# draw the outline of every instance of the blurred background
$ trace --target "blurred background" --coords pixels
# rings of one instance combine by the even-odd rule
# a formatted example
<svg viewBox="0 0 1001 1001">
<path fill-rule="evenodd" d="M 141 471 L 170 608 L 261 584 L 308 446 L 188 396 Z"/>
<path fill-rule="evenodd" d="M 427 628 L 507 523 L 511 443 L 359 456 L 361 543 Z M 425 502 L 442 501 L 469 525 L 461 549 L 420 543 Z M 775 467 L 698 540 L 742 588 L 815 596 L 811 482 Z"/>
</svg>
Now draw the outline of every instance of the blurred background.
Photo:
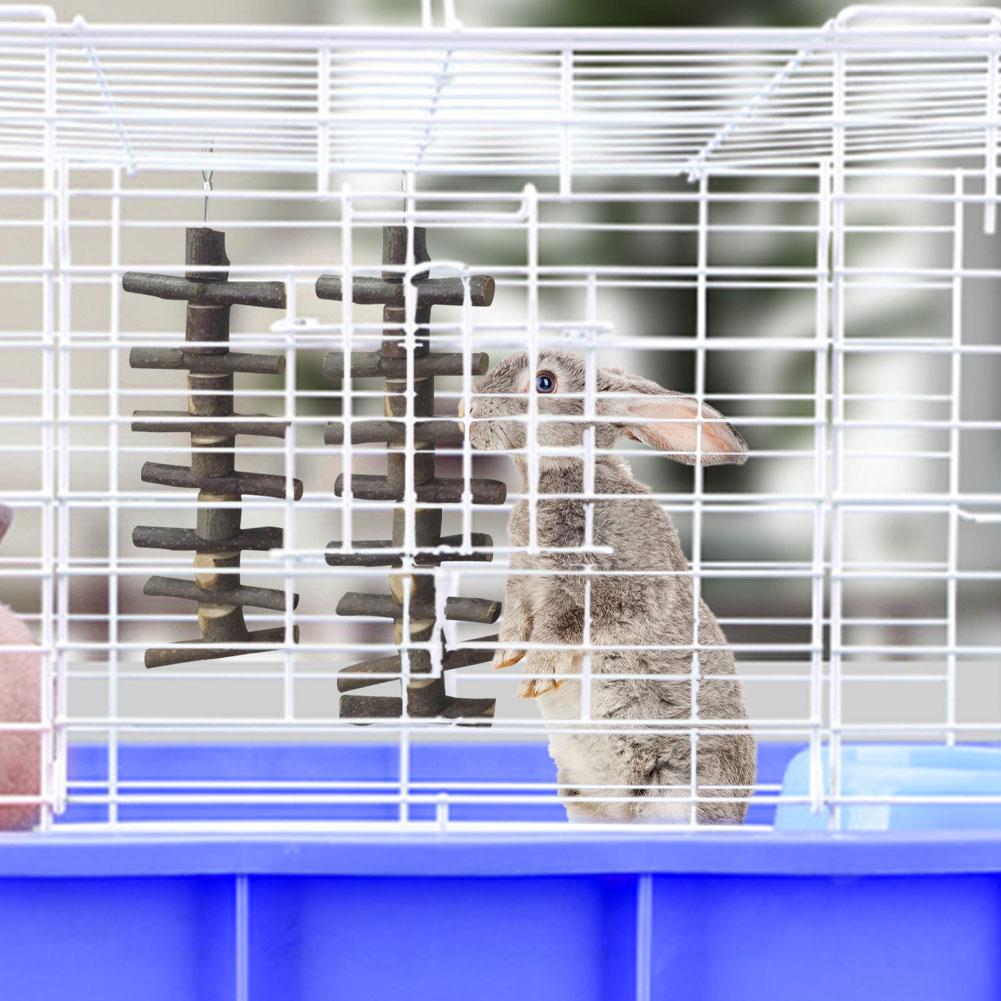
<svg viewBox="0 0 1001 1001">
<path fill-rule="evenodd" d="M 868 651 L 847 658 L 843 713 L 848 722 L 942 722 L 945 657 L 907 652 L 946 644 L 945 585 L 916 575 L 946 559 L 948 520 L 943 512 L 873 510 L 846 515 L 844 557 L 857 566 L 914 568 L 915 577 L 858 580 L 845 584 L 845 641 Z M 945 421 L 953 382 L 946 355 L 853 355 L 846 367 L 847 417 L 888 425 L 848 433 L 845 491 L 878 494 L 947 494 L 947 428 L 893 430 L 892 422 Z M 751 351 L 713 354 L 706 372 L 706 391 L 730 417 L 787 420 L 744 431 L 761 460 L 706 472 L 710 491 L 800 496 L 813 490 L 814 355 Z M 809 711 L 811 579 L 801 572 L 788 578 L 706 580 L 703 592 L 734 641 L 763 647 L 740 656 L 753 718 L 803 720 Z M 457 7 L 465 26 L 818 26 L 841 8 L 829 2 L 576 2 L 467 2 Z M 694 261 L 693 208 L 638 199 L 633 204 L 573 206 L 576 220 L 594 227 L 545 237 L 540 251 L 548 264 L 612 264 L 623 269 Z M 168 9 L 108 0 L 53 4 L 62 22 L 81 14 L 92 22 L 173 22 L 418 25 L 417 2 L 272 2 L 176 0 Z M 859 267 L 889 260 L 898 268 L 948 267 L 953 209 L 948 203 L 869 203 L 852 209 L 849 263 Z M 816 260 L 817 204 L 763 200 L 751 206 L 720 205 L 710 222 L 743 224 L 745 232 L 710 237 L 709 261 L 721 265 L 812 267 Z M 703 525 L 702 558 L 712 563 L 808 565 L 815 526 L 810 514 L 710 514 Z M 905 289 L 890 282 L 850 294 L 848 324 L 850 337 L 945 337 L 954 319 L 950 286 Z M 768 288 L 709 289 L 709 336 L 814 336 L 814 288 Z M 600 292 L 599 319 L 624 336 L 691 335 L 696 321 L 692 288 L 609 288 Z M 308 228 L 255 229 L 249 226 L 230 233 L 229 256 L 235 262 L 337 263 L 336 237 Z M 129 688 L 129 710 L 138 714 L 233 713 L 233 686 L 174 680 Z M 190 636 L 195 621 L 172 603 L 142 598 L 140 578 L 129 577 L 118 594 L 123 638 L 144 642 Z M 972 651 L 1001 647 L 1001 588 L 988 578 L 960 583 L 955 643 Z M 485 270 L 523 261 L 523 234 L 438 228 L 429 236 L 433 254 L 467 261 Z M 958 658 L 957 719 L 985 724 L 1001 720 L 1001 662 L 982 653 Z M 361 580 L 321 581 L 302 581 L 304 639 L 386 637 L 386 626 L 349 624 L 331 634 L 308 622 L 329 615 L 339 590 L 363 589 Z M 963 431 L 959 490 L 998 493 L 999 434 Z M 965 344 L 997 343 L 998 282 L 989 276 L 966 283 L 960 316 Z M 1001 419 L 998 367 L 991 356 L 961 369 L 962 418 L 987 422 Z M 694 390 L 693 352 L 607 352 L 601 362 L 624 364 L 676 390 Z M 72 583 L 73 635 L 99 642 L 107 640 L 108 582 L 98 574 Z M 150 271 L 180 260 L 182 235 L 149 229 L 130 232 L 121 252 L 127 265 Z M 958 567 L 969 572 L 997 570 L 1001 527 L 962 519 L 958 527 Z M 328 717 L 336 705 L 328 657 L 306 657 L 296 698 L 298 714 Z M 83 655 L 71 694 L 71 714 L 101 715 L 109 696 L 102 654 Z M 123 331 L 181 329 L 180 304 L 124 296 L 121 319 Z M 76 553 L 101 560 L 110 515 L 98 504 L 71 513 Z M 339 412 L 337 400 L 324 397 L 316 353 L 300 359 L 297 386 L 317 394 L 299 401 L 300 415 L 318 422 Z M 108 411 L 106 359 L 84 357 L 74 361 L 73 383 L 96 391 L 78 405 L 97 419 Z M 983 235 L 978 206 L 966 208 L 964 258 L 968 268 L 998 268 L 997 238 Z M 636 474 L 664 494 L 691 489 L 691 471 L 657 460 L 637 457 Z M 515 682 L 462 681 L 460 694 L 496 696 L 499 716 L 535 715 L 535 708 L 513 699 Z M 576 190 L 690 191 L 686 177 L 586 180 Z M 101 329 L 108 316 L 107 287 L 74 293 L 74 329 Z M 25 511 L 0 556 L 37 558 L 41 534 L 34 514 Z M 275 708 L 275 680 L 240 681 L 240 714 L 266 715 Z M 4 578 L 0 597 L 39 623 L 38 583 Z M 72 466 L 76 487 L 100 490 L 108 481 L 107 460 L 82 452 Z M 164 509 L 152 520 L 148 511 L 126 512 L 120 527 L 123 557 L 134 523 L 190 525 L 191 511 Z M 554 290 L 543 298 L 543 320 L 583 319 L 583 297 Z M 337 462 L 318 454 L 304 457 L 296 473 L 315 491 L 337 474 Z M 336 520 L 321 512 L 303 512 L 295 522 L 299 540 L 337 536 Z M 121 368 L 123 387 L 176 391 L 179 373 L 133 373 Z M 128 206 L 133 218 L 173 215 L 176 227 L 198 207 L 189 201 Z M 948 191 L 937 181 L 859 180 L 858 191 Z M 310 178 L 245 178 L 217 173 L 216 189 L 311 184 Z M 106 261 L 106 235 L 74 234 L 74 261 Z M 38 383 L 40 364 L 27 353 L 0 378 L 10 388 Z M 816 189 L 806 177 L 750 181 L 746 190 L 811 193 Z M 501 597 L 501 580 L 464 574 L 455 581 L 460 593 Z M 525 315 L 519 293 L 502 287 L 492 315 L 501 320 Z M 119 487 L 136 490 L 141 455 L 127 454 L 119 462 Z M 378 261 L 378 232 L 358 232 L 355 261 Z M 27 489 L 38 473 L 12 460 L 3 485 Z M 338 307 L 302 295 L 301 313 L 335 321 Z M 478 473 L 517 483 L 504 460 L 478 458 Z M 225 208 L 227 218 L 265 218 L 278 210 L 263 204 Z M 74 444 L 99 446 L 108 439 L 99 423 L 74 431 Z M 10 301 L 10 330 L 39 323 L 14 296 Z M 175 624 L 153 628 L 126 618 L 157 607 Z M 233 329 L 266 331 L 273 318 L 241 312 Z M 504 540 L 504 519 L 486 513 L 474 526 Z M 516 180 L 477 179 L 469 188 L 517 191 Z M 6 263 L 36 249 L 26 239 L 0 253 Z M 275 412 L 275 398 L 249 398 L 241 409 Z M 687 551 L 692 552 L 691 518 L 675 513 Z M 138 450 L 155 445 L 126 429 L 120 441 Z M 108 175 L 78 173 L 75 184 L 104 186 Z M 189 173 L 171 179 L 179 187 L 199 189 L 202 179 Z M 615 232 L 615 224 L 656 224 L 650 232 Z M 134 189 L 165 184 L 162 176 L 129 180 Z M 136 406 L 177 408 L 168 395 Z M 359 471 L 380 471 L 375 457 L 359 459 Z M 571 220 L 558 206 L 548 209 L 550 222 Z M 24 205 L 0 201 L 0 210 L 15 215 Z M 0 400 L 0 415 L 18 405 L 10 397 Z M 81 211 L 107 212 L 97 198 Z M 327 210 L 305 206 L 303 220 Z M 210 224 L 224 211 L 210 203 Z"/>
<path fill-rule="evenodd" d="M 456 15 L 469 27 L 525 26 L 530 27 L 589 26 L 595 27 L 768 25 L 807 26 L 822 22 L 845 6 L 822 2 L 785 0 L 741 3 L 717 0 L 709 4 L 678 0 L 628 0 L 614 4 L 594 4 L 569 0 L 459 0 Z M 283 4 L 261 0 L 219 0 L 211 5 L 181 0 L 168 11 L 173 21 L 195 23 L 251 23 L 343 25 L 420 25 L 420 0 L 292 0 Z M 51 4 L 59 19 L 69 21 L 78 14 L 96 22 L 163 22 L 167 11 L 122 0 L 82 0 L 78 3 L 58 2 Z M 435 0 L 436 17 L 440 15 L 441 5 Z"/>
</svg>

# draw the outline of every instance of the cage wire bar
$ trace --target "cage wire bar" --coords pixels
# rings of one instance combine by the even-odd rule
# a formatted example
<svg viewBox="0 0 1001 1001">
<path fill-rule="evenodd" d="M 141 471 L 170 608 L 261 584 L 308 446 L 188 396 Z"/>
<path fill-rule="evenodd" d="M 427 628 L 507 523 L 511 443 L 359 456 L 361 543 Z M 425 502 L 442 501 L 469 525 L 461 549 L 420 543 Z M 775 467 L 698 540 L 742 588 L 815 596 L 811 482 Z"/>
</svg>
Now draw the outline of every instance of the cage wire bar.
<svg viewBox="0 0 1001 1001">
<path fill-rule="evenodd" d="M 596 412 L 595 360 L 629 363 L 654 379 L 681 370 L 699 400 L 722 408 L 751 443 L 751 462 L 725 486 L 697 466 L 691 483 L 657 473 L 654 496 L 680 523 L 696 596 L 733 588 L 720 615 L 748 690 L 757 741 L 807 743 L 812 753 L 808 804 L 840 824 L 842 741 L 863 739 L 996 740 L 1001 722 L 990 674 L 1001 652 L 987 621 L 998 609 L 997 480 L 972 477 L 976 456 L 996 455 L 1001 418 L 968 398 L 975 370 L 995 371 L 1001 347 L 972 333 L 971 288 L 989 287 L 1001 270 L 969 261 L 976 230 L 992 235 L 996 218 L 1000 9 L 853 7 L 816 30 L 478 30 L 462 28 L 449 4 L 444 28 L 430 27 L 429 4 L 420 30 L 60 24 L 44 6 L 0 10 L 1 223 L 9 237 L 0 282 L 23 306 L 0 332 L 0 449 L 8 472 L 0 496 L 17 514 L 0 558 L 2 595 L 36 628 L 48 677 L 41 724 L 0 725 L 44 734 L 41 796 L 44 828 L 143 827 L 143 806 L 248 807 L 250 818 L 162 821 L 173 829 L 275 828 L 557 830 L 553 783 L 421 779 L 412 773 L 412 745 L 431 738 L 470 748 L 488 740 L 669 726 L 666 721 L 594 720 L 585 697 L 580 720 L 553 722 L 515 708 L 516 674 L 475 666 L 494 646 L 446 620 L 446 599 L 466 591 L 499 596 L 512 552 L 500 521 L 489 522 L 493 561 L 435 565 L 434 631 L 472 664 L 446 685 L 501 700 L 489 731 L 404 715 L 372 718 L 365 731 L 337 715 L 337 681 L 356 660 L 400 656 L 396 640 L 332 613 L 338 595 L 371 587 L 386 569 L 328 567 L 326 542 L 340 525 L 342 554 L 350 559 L 396 504 L 352 489 L 388 448 L 351 440 L 383 403 L 382 389 L 359 388 L 352 367 L 382 343 L 386 325 L 353 296 L 373 275 L 374 241 L 385 227 L 405 227 L 408 257 L 400 263 L 406 379 L 413 386 L 420 340 L 463 357 L 457 382 L 437 393 L 452 414 L 464 403 L 463 436 L 435 449 L 466 485 L 441 511 L 459 526 L 458 554 L 474 556 L 484 513 L 471 505 L 475 466 L 469 444 L 473 354 L 569 348 L 587 356 L 586 413 Z M 231 281 L 281 283 L 286 312 L 276 321 L 234 313 L 233 350 L 284 356 L 284 385 L 261 381 L 235 387 L 231 403 L 284 411 L 285 440 L 238 450 L 285 483 L 283 496 L 241 498 L 248 519 L 283 519 L 283 547 L 246 555 L 242 573 L 281 594 L 281 605 L 246 617 L 287 637 L 274 654 L 144 672 L 141 651 L 181 639 L 191 617 L 148 607 L 139 592 L 146 577 L 174 573 L 188 560 L 137 554 L 129 530 L 152 513 L 189 526 L 199 501 L 139 486 L 138 469 L 152 448 L 168 461 L 189 446 L 150 444 L 133 434 L 131 410 L 153 397 L 176 409 L 185 389 L 129 372 L 126 353 L 180 351 L 175 305 L 138 307 L 121 293 L 126 272 L 178 273 L 180 233 L 203 224 L 202 171 L 216 172 L 206 215 L 239 246 Z M 361 746 L 376 735 L 399 748 L 397 779 L 182 776 L 168 781 L 122 768 L 122 748 L 144 741 L 345 740 Z M 695 826 L 697 737 L 727 724 L 697 718 L 698 626 L 694 621 L 692 717 L 669 723 L 691 734 L 693 777 L 682 795 Z M 421 314 L 414 278 L 457 276 L 463 301 L 432 320 Z M 649 296 L 690 296 L 691 324 L 637 320 L 626 304 Z M 907 325 L 932 301 L 945 303 L 941 330 L 882 329 L 886 301 L 902 303 Z M 104 751 L 102 774 L 67 778 L 67 747 L 96 742 Z M 750 304 L 772 293 L 772 307 L 743 309 L 746 327 L 720 332 L 714 316 L 732 296 Z M 470 286 L 477 274 L 494 275 L 501 308 L 474 315 Z M 341 390 L 314 382 L 309 368 L 330 351 L 344 357 Z M 770 778 L 754 791 L 759 813 L 740 830 L 767 828 L 780 789 Z M 524 820 L 468 819 L 470 806 L 538 810 Z M 339 316 L 313 290 L 322 273 L 343 290 Z M 425 230 L 448 259 L 418 260 L 414 234 Z M 769 234 L 793 248 L 772 264 L 753 241 Z M 294 822 L 280 812 L 289 805 L 346 812 Z M 917 596 L 918 615 L 873 595 L 895 590 Z M 594 499 L 594 436 L 585 441 L 585 494 Z M 404 509 L 416 511 L 413 461 L 405 462 Z M 407 404 L 403 451 L 413 454 L 417 413 Z M 410 594 L 403 592 L 400 637 L 411 637 Z M 442 678 L 441 647 L 429 645 L 432 678 Z M 344 428 L 339 448 L 322 440 L 327 423 Z M 597 258 L 559 260 L 558 242 Z M 595 646 L 586 632 L 582 673 L 587 678 Z M 777 380 L 785 366 L 798 374 L 794 392 Z M 528 433 L 529 467 L 546 452 Z M 639 260 L 623 253 L 625 237 L 645 247 Z M 535 392 L 529 392 L 528 430 L 539 421 Z M 524 497 L 511 488 L 493 518 Z M 343 496 L 330 489 L 338 459 Z"/>
</svg>

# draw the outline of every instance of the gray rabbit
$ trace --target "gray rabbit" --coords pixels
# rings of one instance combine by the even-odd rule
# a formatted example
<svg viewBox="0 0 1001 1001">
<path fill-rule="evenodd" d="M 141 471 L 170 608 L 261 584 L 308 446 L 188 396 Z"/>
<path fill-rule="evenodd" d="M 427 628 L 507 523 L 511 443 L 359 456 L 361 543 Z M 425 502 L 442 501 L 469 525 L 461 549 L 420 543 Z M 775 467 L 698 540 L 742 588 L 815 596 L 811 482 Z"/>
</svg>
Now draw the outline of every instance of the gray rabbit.
<svg viewBox="0 0 1001 1001">
<path fill-rule="evenodd" d="M 580 646 L 583 641 L 585 586 L 581 565 L 588 561 L 597 573 L 590 578 L 591 644 L 624 648 L 592 652 L 591 674 L 691 675 L 694 585 L 672 521 L 619 455 L 602 454 L 623 437 L 634 438 L 691 466 L 699 454 L 702 464 L 744 463 L 747 443 L 713 408 L 617 368 L 597 368 L 596 422 L 552 418 L 584 415 L 585 362 L 569 352 L 543 350 L 532 373 L 526 353 L 508 357 L 476 383 L 470 411 L 472 445 L 478 449 L 526 449 L 529 379 L 536 381 L 538 446 L 572 449 L 585 443 L 585 428 L 594 427 L 594 495 L 609 498 L 593 501 L 592 553 L 552 551 L 584 547 L 586 503 L 570 496 L 584 493 L 584 462 L 580 456 L 539 453 L 537 491 L 541 498 L 536 507 L 538 553 L 513 553 L 495 668 L 518 664 L 528 676 L 518 694 L 536 699 L 550 727 L 550 753 L 556 763 L 563 802 L 571 822 L 687 822 L 691 805 L 671 800 L 690 796 L 692 726 L 657 730 L 657 721 L 692 718 L 690 680 L 593 680 L 590 712 L 597 725 L 579 726 L 581 681 L 560 678 L 583 671 L 583 653 L 565 649 L 517 650 L 518 643 Z M 699 653 L 698 719 L 734 721 L 719 727 L 699 727 L 697 750 L 698 822 L 742 822 L 747 804 L 731 798 L 750 795 L 755 781 L 755 744 L 747 728 L 744 695 L 725 636 L 707 604 L 699 602 L 699 644 L 713 648 Z M 511 545 L 520 549 L 530 544 L 529 502 L 520 499 L 512 510 L 509 526 Z M 527 494 L 530 474 L 527 453 L 512 456 Z M 677 576 L 605 575 L 600 571 L 682 571 Z M 649 720 L 649 725 L 614 724 L 616 720 Z M 672 650 L 635 649 L 644 646 L 675 646 Z"/>
</svg>

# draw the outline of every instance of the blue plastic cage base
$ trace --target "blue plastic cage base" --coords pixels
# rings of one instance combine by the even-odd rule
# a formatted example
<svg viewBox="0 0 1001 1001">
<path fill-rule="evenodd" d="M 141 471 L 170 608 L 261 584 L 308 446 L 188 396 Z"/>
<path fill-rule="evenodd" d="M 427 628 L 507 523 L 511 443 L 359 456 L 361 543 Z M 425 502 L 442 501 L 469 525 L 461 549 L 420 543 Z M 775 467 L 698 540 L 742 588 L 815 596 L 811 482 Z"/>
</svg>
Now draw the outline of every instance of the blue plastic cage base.
<svg viewBox="0 0 1001 1001">
<path fill-rule="evenodd" d="M 769 1001 L 782 996 L 890 1001 L 997 1000 L 1001 986 L 1001 833 L 987 831 L 868 833 L 700 832 L 602 834 L 575 827 L 545 835 L 306 835 L 212 836 L 60 833 L 0 836 L 0 983 L 3 997 L 27 1001 L 73 997 L 111 1001 L 342 1001 L 390 999 L 568 1001 L 649 998 L 676 1001 Z M 336 778 L 350 767 L 354 778 L 384 780 L 395 775 L 396 748 L 359 744 L 313 746 L 122 747 L 120 778 Z M 439 744 L 413 746 L 414 779 L 454 781 L 461 777 L 553 781 L 544 745 L 491 743 L 445 752 Z M 798 746 L 762 745 L 760 782 L 778 783 Z M 72 762 L 73 778 L 102 781 L 105 753 L 78 747 Z M 230 819 L 261 814 L 261 808 L 229 805 L 222 812 Z M 134 819 L 154 819 L 155 809 L 136 806 Z M 771 807 L 754 806 L 758 823 L 768 822 Z"/>
</svg>

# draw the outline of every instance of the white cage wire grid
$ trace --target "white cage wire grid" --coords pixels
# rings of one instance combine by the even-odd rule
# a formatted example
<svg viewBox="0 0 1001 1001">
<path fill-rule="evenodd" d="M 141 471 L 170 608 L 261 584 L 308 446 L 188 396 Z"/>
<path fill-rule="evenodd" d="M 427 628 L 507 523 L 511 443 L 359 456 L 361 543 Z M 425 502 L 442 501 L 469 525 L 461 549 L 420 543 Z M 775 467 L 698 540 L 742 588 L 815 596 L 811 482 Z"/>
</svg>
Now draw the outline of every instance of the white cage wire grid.
<svg viewBox="0 0 1001 1001">
<path fill-rule="evenodd" d="M 45 7 L 4 7 L 0 21 L 3 240 L 0 399 L 1 500 L 15 508 L 15 525 L 0 554 L 2 595 L 34 628 L 48 677 L 42 723 L 3 727 L 43 733 L 43 827 L 69 804 L 100 806 L 94 821 L 60 828 L 120 825 L 123 805 L 209 803 L 242 795 L 262 812 L 282 803 L 390 803 L 399 814 L 388 826 L 465 828 L 448 816 L 454 803 L 557 803 L 558 789 L 511 781 L 445 788 L 410 780 L 412 742 L 543 739 L 552 726 L 512 697 L 519 679 L 481 665 L 449 674 L 449 689 L 499 699 L 489 729 L 389 717 L 364 730 L 338 716 L 337 674 L 351 661 L 395 652 L 390 626 L 334 615 L 338 595 L 385 580 L 386 573 L 326 566 L 324 545 L 380 536 L 393 504 L 333 495 L 334 477 L 382 470 L 385 448 L 323 444 L 323 425 L 381 415 L 383 391 L 376 383 L 329 385 L 316 376 L 323 352 L 372 350 L 384 329 L 373 308 L 317 300 L 312 285 L 321 272 L 352 280 L 379 272 L 378 241 L 382 226 L 427 227 L 434 273 L 464 279 L 466 305 L 442 311 L 429 327 L 435 348 L 502 355 L 559 346 L 628 367 L 722 409 L 750 442 L 750 462 L 738 471 L 688 471 L 627 451 L 679 527 L 695 587 L 715 610 L 739 662 L 756 740 L 805 742 L 812 749 L 811 807 L 851 802 L 821 769 L 847 739 L 996 740 L 1001 722 L 996 388 L 1001 350 L 990 321 L 996 195 L 1001 11 L 990 8 L 851 8 L 818 30 L 469 30 L 448 9 L 444 26 L 389 30 L 59 24 Z M 287 478 L 286 498 L 243 498 L 248 519 L 284 527 L 283 549 L 244 557 L 244 579 L 285 590 L 285 610 L 248 615 L 248 622 L 287 627 L 287 643 L 272 652 L 146 671 L 142 650 L 191 637 L 193 614 L 140 593 L 150 573 L 191 574 L 190 556 L 141 552 L 130 544 L 136 523 L 192 524 L 197 496 L 138 482 L 143 460 L 190 455 L 187 436 L 132 432 L 133 408 L 184 405 L 179 373 L 130 370 L 131 348 L 183 344 L 179 304 L 123 295 L 124 271 L 183 272 L 184 230 L 205 216 L 229 237 L 230 277 L 284 282 L 286 311 L 234 310 L 232 346 L 284 355 L 285 376 L 238 383 L 234 400 L 289 422 L 281 444 L 240 444 L 247 466 Z M 268 782 L 266 792 L 208 774 L 172 783 L 118 773 L 124 741 L 391 740 L 399 749 L 399 778 L 373 791 L 371 781 Z M 504 506 L 444 505 L 465 553 L 474 529 L 494 535 L 494 560 L 442 565 L 438 593 L 502 597 L 509 556 L 504 520 L 520 489 L 504 458 L 475 456 L 467 442 L 440 460 L 468 480 L 474 467 L 509 481 Z M 67 746 L 94 741 L 107 750 L 107 781 L 67 780 Z M 473 311 L 467 285 L 477 272 L 496 276 L 496 305 Z M 452 414 L 473 392 L 468 368 L 437 394 Z M 475 630 L 443 621 L 451 648 L 476 648 Z M 406 332 L 413 359 L 415 296 L 408 291 Z M 434 822 L 413 821 L 411 807 L 434 803 Z M 757 802 L 776 803 L 779 787 L 760 782 Z M 600 730 L 585 706 L 573 726 Z M 403 504 L 416 509 L 411 480 Z"/>
</svg>

